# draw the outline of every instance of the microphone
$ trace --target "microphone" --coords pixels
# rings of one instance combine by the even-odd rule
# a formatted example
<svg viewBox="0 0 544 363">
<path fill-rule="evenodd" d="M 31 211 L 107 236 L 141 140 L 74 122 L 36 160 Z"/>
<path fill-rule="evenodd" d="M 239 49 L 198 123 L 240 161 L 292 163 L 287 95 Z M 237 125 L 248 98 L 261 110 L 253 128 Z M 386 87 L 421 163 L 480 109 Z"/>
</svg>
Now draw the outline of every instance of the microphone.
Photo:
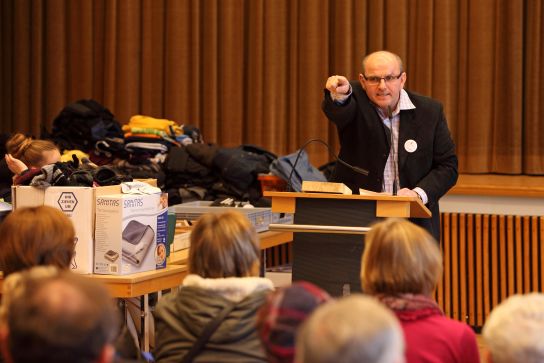
<svg viewBox="0 0 544 363">
<path fill-rule="evenodd" d="M 332 152 L 330 147 L 327 143 L 320 139 L 315 138 L 307 141 L 302 145 L 297 154 L 287 181 L 288 183 L 288 191 L 293 191 L 292 182 L 292 176 L 302 152 L 311 142 L 316 142 L 320 143 L 326 147 L 329 152 L 330 156 L 332 156 L 334 160 L 345 166 L 355 172 L 366 176 L 370 173 L 367 170 L 350 164 L 341 159 Z"/>
<path fill-rule="evenodd" d="M 392 187 L 392 195 L 395 196 L 397 195 L 397 168 L 394 150 L 395 150 L 393 144 L 394 140 L 393 133 L 393 113 L 391 108 L 388 104 L 387 111 L 387 115 L 390 121 L 390 151 L 391 161 L 394 171 L 393 178 L 394 176 Z"/>
</svg>

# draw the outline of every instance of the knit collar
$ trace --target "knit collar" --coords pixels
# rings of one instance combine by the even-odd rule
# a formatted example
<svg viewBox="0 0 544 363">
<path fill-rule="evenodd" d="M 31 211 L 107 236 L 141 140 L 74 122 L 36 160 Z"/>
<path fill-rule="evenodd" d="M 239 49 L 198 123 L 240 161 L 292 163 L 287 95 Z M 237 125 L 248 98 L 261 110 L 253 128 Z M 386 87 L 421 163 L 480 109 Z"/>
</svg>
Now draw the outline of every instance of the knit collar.
<svg viewBox="0 0 544 363">
<path fill-rule="evenodd" d="M 398 318 L 402 321 L 416 320 L 433 315 L 444 315 L 437 303 L 432 299 L 424 295 L 408 294 L 398 294 L 396 295 L 378 295 L 376 296 L 381 302 L 394 311 Z"/>
<path fill-rule="evenodd" d="M 212 291 L 224 297 L 229 300 L 238 302 L 253 293 L 266 290 L 272 290 L 274 289 L 272 281 L 268 279 L 259 277 L 243 277 L 215 278 L 203 278 L 199 275 L 191 274 L 186 276 L 182 284 L 185 287 L 197 287 L 205 290 Z"/>
</svg>

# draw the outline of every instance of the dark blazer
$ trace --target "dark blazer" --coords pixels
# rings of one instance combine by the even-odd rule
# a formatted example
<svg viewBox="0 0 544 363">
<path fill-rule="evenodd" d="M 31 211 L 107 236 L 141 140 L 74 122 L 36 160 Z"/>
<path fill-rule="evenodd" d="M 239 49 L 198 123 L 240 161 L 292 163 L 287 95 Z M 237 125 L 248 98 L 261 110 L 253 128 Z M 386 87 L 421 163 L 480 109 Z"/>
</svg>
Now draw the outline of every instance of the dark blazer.
<svg viewBox="0 0 544 363">
<path fill-rule="evenodd" d="M 433 215 L 431 219 L 412 219 L 413 222 L 427 229 L 438 241 L 440 237 L 440 219 L 438 201 L 457 181 L 458 173 L 457 169 L 458 163 L 454 144 L 450 134 L 441 104 L 429 98 L 407 91 L 410 99 L 416 108 L 409 110 L 401 110 L 400 117 L 398 153 L 398 164 L 400 187 L 412 189 L 419 186 L 429 196 L 427 205 Z M 368 176 L 361 175 L 338 163 L 333 179 L 344 183 L 356 193 L 361 188 L 379 192 L 382 190 L 383 174 L 390 148 L 389 133 L 379 116 L 375 107 L 371 102 L 358 81 L 351 81 L 352 94 L 345 104 L 339 106 L 331 99 L 329 91 L 325 89 L 325 95 L 322 106 L 324 112 L 337 128 L 341 145 L 339 157 L 348 163 L 370 171 Z M 404 148 L 406 140 L 414 140 L 417 144 L 417 149 L 411 153 Z"/>
</svg>

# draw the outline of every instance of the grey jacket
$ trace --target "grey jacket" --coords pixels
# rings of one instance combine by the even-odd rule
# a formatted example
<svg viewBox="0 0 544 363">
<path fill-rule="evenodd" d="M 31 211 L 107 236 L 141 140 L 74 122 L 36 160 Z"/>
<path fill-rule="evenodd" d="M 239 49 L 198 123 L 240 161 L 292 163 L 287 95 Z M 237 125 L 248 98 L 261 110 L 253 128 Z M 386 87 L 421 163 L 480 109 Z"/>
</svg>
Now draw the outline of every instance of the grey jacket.
<svg viewBox="0 0 544 363">
<path fill-rule="evenodd" d="M 195 358 L 194 362 L 266 362 L 265 353 L 257 334 L 255 324 L 257 311 L 264 302 L 267 294 L 273 287 L 270 280 L 262 278 L 251 278 L 203 279 L 195 275 L 190 275 L 185 278 L 184 285 L 177 293 L 172 293 L 161 300 L 156 307 L 155 318 L 156 345 L 154 355 L 157 362 L 180 362 L 201 334 L 204 328 L 230 301 L 238 301 L 235 309 L 227 316 L 212 336 L 199 355 Z"/>
</svg>

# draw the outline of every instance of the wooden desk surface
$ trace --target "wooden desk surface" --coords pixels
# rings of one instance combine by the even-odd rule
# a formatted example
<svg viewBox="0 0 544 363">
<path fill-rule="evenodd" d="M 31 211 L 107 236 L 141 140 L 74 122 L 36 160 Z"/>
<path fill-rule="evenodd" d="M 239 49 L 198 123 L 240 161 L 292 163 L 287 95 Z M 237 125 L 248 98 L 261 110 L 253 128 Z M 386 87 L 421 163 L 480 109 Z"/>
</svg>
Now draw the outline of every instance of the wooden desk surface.
<svg viewBox="0 0 544 363">
<path fill-rule="evenodd" d="M 187 273 L 187 267 L 184 265 L 169 265 L 164 269 L 119 276 L 113 275 L 103 275 L 93 274 L 88 276 L 93 279 L 101 282 L 106 285 L 113 297 L 122 298 L 137 297 L 146 294 L 180 286 Z"/>
<path fill-rule="evenodd" d="M 289 242 L 293 241 L 293 232 L 267 231 L 258 234 L 260 241 L 260 246 L 261 250 L 269 248 Z M 186 265 L 188 260 L 189 249 L 187 248 L 171 253 L 168 259 L 168 263 L 171 265 Z"/>
<path fill-rule="evenodd" d="M 187 267 L 184 265 L 170 265 L 163 269 L 119 276 L 115 275 L 100 275 L 96 274 L 86 275 L 81 275 L 104 283 L 114 298 L 124 298 L 137 297 L 146 294 L 180 286 L 187 273 Z M 1 291 L 3 280 L 3 275 L 0 275 L 0 291 Z"/>
</svg>

